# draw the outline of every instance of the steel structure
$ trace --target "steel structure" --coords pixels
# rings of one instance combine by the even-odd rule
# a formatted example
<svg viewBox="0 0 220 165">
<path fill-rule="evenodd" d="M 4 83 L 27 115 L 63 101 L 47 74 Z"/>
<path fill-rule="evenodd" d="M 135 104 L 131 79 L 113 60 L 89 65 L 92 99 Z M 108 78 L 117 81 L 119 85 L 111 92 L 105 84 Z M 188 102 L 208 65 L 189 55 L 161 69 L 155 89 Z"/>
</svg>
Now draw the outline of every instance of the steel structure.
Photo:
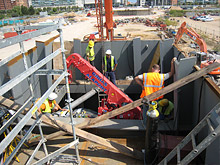
<svg viewBox="0 0 220 165">
<path fill-rule="evenodd" d="M 220 110 L 220 103 L 219 103 L 212 109 L 210 113 L 207 114 L 191 132 L 174 148 L 159 164 L 163 164 L 165 165 L 175 156 L 177 156 L 177 164 L 188 164 L 196 157 L 205 149 L 216 139 L 220 136 L 220 118 L 219 114 Z M 195 136 L 205 127 L 207 127 L 208 125 L 209 131 L 209 132 L 207 136 L 198 144 L 197 145 Z M 182 149 L 191 141 L 192 143 L 192 151 L 189 153 L 181 160 L 181 149 Z"/>
<path fill-rule="evenodd" d="M 75 53 L 68 57 L 66 61 L 67 63 L 67 68 L 69 68 L 72 64 L 77 68 L 89 79 L 102 91 L 108 95 L 107 99 L 102 99 L 101 107 L 98 107 L 98 115 L 102 115 L 106 113 L 116 109 L 129 103 L 133 102 L 131 99 L 118 88 L 109 80 L 94 67 L 87 61 L 80 56 L 79 54 Z M 141 117 L 141 111 L 140 107 L 137 107 L 126 113 L 122 114 L 117 117 L 120 119 L 140 119 Z"/>
<path fill-rule="evenodd" d="M 27 164 L 31 164 L 32 160 L 39 149 L 43 144 L 43 147 L 46 157 L 39 161 L 35 163 L 37 164 L 47 162 L 54 157 L 63 152 L 69 148 L 74 145 L 76 152 L 76 157 L 79 164 L 80 161 L 78 147 L 79 140 L 76 137 L 75 131 L 73 123 L 73 118 L 72 111 L 70 103 L 71 103 L 70 92 L 68 81 L 68 75 L 65 56 L 64 51 L 65 51 L 64 47 L 63 34 L 61 27 L 60 21 L 58 24 L 50 26 L 24 26 L 15 28 L 19 35 L 8 39 L 0 40 L 0 48 L 2 48 L 18 43 L 20 44 L 20 51 L 5 59 L 0 62 L 0 67 L 19 55 L 22 54 L 25 71 L 18 75 L 14 78 L 3 84 L 0 88 L 0 95 L 4 94 L 27 78 L 31 95 L 31 96 L 16 113 L 2 126 L 0 130 L 0 134 L 4 133 L 4 132 L 20 115 L 31 101 L 34 105 L 26 113 L 22 118 L 0 143 L 0 153 L 3 153 L 5 150 L 11 143 L 18 134 L 32 117 L 36 117 L 36 120 L 13 150 L 4 163 L 8 165 L 17 152 L 27 139 L 35 127 L 38 126 L 40 131 L 41 139 L 27 163 Z M 44 137 L 43 132 L 41 126 L 41 118 L 42 114 L 38 114 L 37 110 L 49 95 L 59 84 L 63 79 L 65 77 L 67 96 L 67 100 L 69 107 L 73 133 L 73 142 L 69 144 L 55 152 L 48 155 L 46 144 L 45 145 L 46 140 Z M 24 46 L 23 41 L 35 37 L 39 36 L 48 32 L 55 31 L 53 30 L 57 30 L 60 34 L 60 48 L 54 52 L 32 66 L 28 68 L 27 60 L 25 54 Z M 35 98 L 30 76 L 37 75 L 48 75 L 60 74 L 59 78 L 58 78 L 36 103 L 32 102 Z M 60 53 L 62 54 L 62 58 L 64 69 L 62 70 L 53 70 L 39 69 L 43 66 L 49 62 Z M 29 29 L 38 29 L 32 32 L 21 35 L 22 31 Z"/>
<path fill-rule="evenodd" d="M 101 40 L 103 37 L 103 9 L 102 0 L 95 0 L 96 13 L 97 21 L 97 25 L 99 37 Z"/>
</svg>

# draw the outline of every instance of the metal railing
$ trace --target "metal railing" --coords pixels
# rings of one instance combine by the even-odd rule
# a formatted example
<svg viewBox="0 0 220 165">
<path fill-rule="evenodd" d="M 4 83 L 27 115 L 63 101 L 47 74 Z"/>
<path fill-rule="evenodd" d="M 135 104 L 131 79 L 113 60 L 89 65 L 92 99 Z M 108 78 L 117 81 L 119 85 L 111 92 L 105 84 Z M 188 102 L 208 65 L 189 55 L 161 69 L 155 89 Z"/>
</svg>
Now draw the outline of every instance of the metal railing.
<svg viewBox="0 0 220 165">
<path fill-rule="evenodd" d="M 68 81 L 68 74 L 66 64 L 66 58 L 64 53 L 65 49 L 64 48 L 63 34 L 60 21 L 58 24 L 50 26 L 21 26 L 15 28 L 19 35 L 11 38 L 0 40 L 0 48 L 2 48 L 18 43 L 20 44 L 20 50 L 16 53 L 5 59 L 0 62 L 0 67 L 21 54 L 22 54 L 25 71 L 21 73 L 6 83 L 0 86 L 0 95 L 4 94 L 20 83 L 27 78 L 31 95 L 30 97 L 7 122 L 6 121 L 0 130 L 0 135 L 5 132 L 10 125 L 17 119 L 24 110 L 25 107 L 31 102 L 34 104 L 31 109 L 27 111 L 20 121 L 15 125 L 13 129 L 8 132 L 6 137 L 1 141 L 0 146 L 0 153 L 4 153 L 5 149 L 6 149 L 22 130 L 29 120 L 34 116 L 36 117 L 36 121 L 31 126 L 4 162 L 4 164 L 9 164 L 12 159 L 30 135 L 34 128 L 38 126 L 40 131 L 41 139 L 27 163 L 27 164 L 31 164 L 32 160 L 42 144 L 43 146 L 46 157 L 38 162 L 47 162 L 58 154 L 65 151 L 72 146 L 75 145 L 76 155 L 78 163 L 80 162 L 79 154 L 78 149 L 78 145 L 79 141 L 76 137 L 73 121 L 72 111 L 70 103 L 71 103 L 70 92 Z M 41 118 L 42 114 L 38 114 L 37 110 L 41 105 L 48 97 L 51 92 L 56 88 L 63 79 L 64 77 L 66 81 L 67 101 L 69 104 L 70 113 L 73 132 L 73 141 L 71 144 L 67 145 L 58 151 L 48 154 L 47 148 L 45 143 L 47 141 L 44 137 L 43 132 L 41 126 Z M 60 48 L 43 59 L 32 66 L 28 67 L 26 58 L 25 53 L 23 41 L 35 37 L 56 30 L 60 33 Z M 30 76 L 35 75 L 46 75 L 48 76 L 56 74 L 60 74 L 59 78 L 53 83 L 50 87 L 36 103 L 33 102 L 33 98 L 35 98 L 33 89 L 32 84 L 30 80 Z M 43 66 L 49 62 L 58 55 L 61 53 L 62 55 L 64 70 L 57 70 L 39 69 Z M 26 30 L 28 29 L 38 29 L 35 31 L 31 32 L 20 35 L 22 32 L 22 30 Z"/>
</svg>

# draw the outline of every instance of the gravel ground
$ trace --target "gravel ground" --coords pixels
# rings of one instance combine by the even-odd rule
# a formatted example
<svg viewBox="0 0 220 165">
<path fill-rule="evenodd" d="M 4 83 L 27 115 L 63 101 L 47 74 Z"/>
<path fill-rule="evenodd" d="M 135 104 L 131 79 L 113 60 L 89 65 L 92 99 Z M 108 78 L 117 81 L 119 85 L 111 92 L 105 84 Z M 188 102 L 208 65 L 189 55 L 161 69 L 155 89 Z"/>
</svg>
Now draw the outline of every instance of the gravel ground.
<svg viewBox="0 0 220 165">
<path fill-rule="evenodd" d="M 83 16 L 79 16 L 85 21 L 78 22 L 71 25 L 64 26 L 63 29 L 63 36 L 64 40 L 69 41 L 73 41 L 74 38 L 83 39 L 83 36 L 97 31 L 97 28 L 95 27 L 96 23 L 96 17 L 85 17 L 85 15 Z M 155 33 L 156 28 L 152 27 L 147 27 L 142 23 L 143 24 L 126 23 L 128 24 L 119 25 L 115 30 L 114 28 L 114 33 L 115 35 L 122 34 L 120 35 L 125 36 L 129 33 L 133 38 L 136 37 L 140 37 L 143 39 L 159 39 L 156 32 Z M 204 31 L 209 32 L 210 32 L 212 36 L 214 33 L 214 36 L 220 36 L 220 18 L 219 16 L 217 17 L 213 17 L 215 21 L 209 22 L 207 22 L 195 21 L 188 18 L 174 18 L 178 20 L 179 20 L 180 24 L 184 21 L 185 21 L 190 25 L 197 28 L 204 29 Z M 59 33 L 56 31 L 54 31 L 49 34 L 40 36 L 24 42 L 25 49 L 26 51 L 34 47 L 35 47 L 35 41 L 45 41 Z M 3 59 L 15 53 L 19 50 L 20 50 L 19 44 L 15 44 L 15 45 L 0 49 L 0 59 Z M 139 17 L 144 17 L 153 19 L 159 17 L 159 16 L 164 14 L 164 11 L 162 11 L 156 10 L 156 14 L 154 15 L 142 16 L 114 16 L 114 19 L 121 19 Z"/>
</svg>

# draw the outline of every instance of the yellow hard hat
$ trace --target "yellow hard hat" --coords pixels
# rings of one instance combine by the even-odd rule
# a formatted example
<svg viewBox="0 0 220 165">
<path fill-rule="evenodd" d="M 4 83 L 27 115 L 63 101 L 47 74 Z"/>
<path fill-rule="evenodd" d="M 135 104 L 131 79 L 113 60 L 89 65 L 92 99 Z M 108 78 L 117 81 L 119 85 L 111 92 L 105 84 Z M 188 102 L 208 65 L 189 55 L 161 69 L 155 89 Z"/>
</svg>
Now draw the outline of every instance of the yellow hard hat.
<svg viewBox="0 0 220 165">
<path fill-rule="evenodd" d="M 167 106 L 169 104 L 169 100 L 167 99 L 163 99 L 158 102 L 160 106 Z"/>
<path fill-rule="evenodd" d="M 94 42 L 91 40 L 90 40 L 88 45 L 89 47 L 93 47 L 94 46 Z"/>
</svg>

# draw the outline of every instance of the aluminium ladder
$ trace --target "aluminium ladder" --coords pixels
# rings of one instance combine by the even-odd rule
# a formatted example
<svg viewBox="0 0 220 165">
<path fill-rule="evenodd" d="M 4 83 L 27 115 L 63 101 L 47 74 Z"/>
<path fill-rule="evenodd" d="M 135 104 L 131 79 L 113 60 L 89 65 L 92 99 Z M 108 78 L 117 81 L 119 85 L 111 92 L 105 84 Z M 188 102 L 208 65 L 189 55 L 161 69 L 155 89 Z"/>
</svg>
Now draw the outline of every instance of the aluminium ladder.
<svg viewBox="0 0 220 165">
<path fill-rule="evenodd" d="M 216 139 L 219 137 L 220 133 L 220 103 L 218 103 L 199 123 L 180 143 L 158 164 L 162 164 L 166 165 L 176 154 L 177 156 L 177 164 L 188 164 L 205 149 Z M 208 126 L 210 132 L 209 133 L 197 146 L 196 143 L 195 136 L 206 126 Z M 187 145 L 191 140 L 192 142 L 192 147 L 193 147 L 192 151 L 181 160 L 181 157 L 180 152 L 183 147 Z"/>
</svg>

